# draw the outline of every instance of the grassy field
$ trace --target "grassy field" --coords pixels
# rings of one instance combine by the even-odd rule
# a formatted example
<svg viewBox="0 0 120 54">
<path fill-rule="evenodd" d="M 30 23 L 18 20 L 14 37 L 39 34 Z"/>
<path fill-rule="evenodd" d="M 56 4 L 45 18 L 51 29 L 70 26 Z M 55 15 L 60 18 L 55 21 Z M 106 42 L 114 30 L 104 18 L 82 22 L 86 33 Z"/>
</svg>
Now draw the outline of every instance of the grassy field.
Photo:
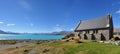
<svg viewBox="0 0 120 54">
<path fill-rule="evenodd" d="M 118 46 L 109 44 L 94 42 L 90 42 L 76 43 L 73 41 L 69 42 L 57 41 L 49 41 L 51 42 L 37 43 L 33 43 L 29 45 L 25 46 L 17 47 L 18 48 L 14 47 L 16 48 L 11 48 L 4 50 L 0 51 L 0 54 L 26 54 L 30 53 L 43 54 L 120 54 L 120 50 L 119 52 L 120 48 L 120 46 Z"/>
</svg>

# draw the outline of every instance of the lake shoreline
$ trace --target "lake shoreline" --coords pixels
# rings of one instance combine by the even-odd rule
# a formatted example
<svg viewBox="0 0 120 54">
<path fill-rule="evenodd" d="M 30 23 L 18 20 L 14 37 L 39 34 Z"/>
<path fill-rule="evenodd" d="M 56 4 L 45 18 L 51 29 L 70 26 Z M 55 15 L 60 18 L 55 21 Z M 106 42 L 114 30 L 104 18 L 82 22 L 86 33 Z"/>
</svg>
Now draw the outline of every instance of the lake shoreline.
<svg viewBox="0 0 120 54">
<path fill-rule="evenodd" d="M 0 40 L 0 45 L 3 44 L 3 45 L 6 44 L 14 44 L 23 42 L 34 43 L 39 43 L 50 42 L 57 41 L 61 41 L 59 40 Z"/>
<path fill-rule="evenodd" d="M 47 43 L 61 41 L 59 40 L 0 40 L 0 51 L 9 49 L 14 48 L 19 48 L 25 46 L 25 48 L 28 44 L 28 46 L 33 44 L 36 45 Z"/>
</svg>

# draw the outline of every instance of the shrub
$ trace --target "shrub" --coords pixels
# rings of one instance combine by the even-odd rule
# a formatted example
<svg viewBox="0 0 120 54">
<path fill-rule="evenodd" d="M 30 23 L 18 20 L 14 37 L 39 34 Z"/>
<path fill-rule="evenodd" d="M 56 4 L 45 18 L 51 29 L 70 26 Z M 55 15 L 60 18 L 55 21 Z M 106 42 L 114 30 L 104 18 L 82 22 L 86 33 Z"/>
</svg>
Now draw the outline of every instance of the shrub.
<svg viewBox="0 0 120 54">
<path fill-rule="evenodd" d="M 67 39 L 71 37 L 72 37 L 76 36 L 73 34 L 69 34 L 62 38 L 63 39 Z"/>
</svg>

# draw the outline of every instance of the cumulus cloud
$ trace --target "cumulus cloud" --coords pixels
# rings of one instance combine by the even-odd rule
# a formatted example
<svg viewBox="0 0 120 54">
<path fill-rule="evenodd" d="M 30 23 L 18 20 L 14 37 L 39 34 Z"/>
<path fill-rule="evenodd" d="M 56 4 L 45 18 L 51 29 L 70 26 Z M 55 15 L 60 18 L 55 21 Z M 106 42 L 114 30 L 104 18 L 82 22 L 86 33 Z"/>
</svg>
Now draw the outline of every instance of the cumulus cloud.
<svg viewBox="0 0 120 54">
<path fill-rule="evenodd" d="M 7 24 L 7 26 L 15 26 L 15 24 Z"/>
<path fill-rule="evenodd" d="M 25 0 L 19 0 L 19 2 L 20 6 L 26 9 L 30 10 L 31 9 L 31 5 Z"/>
<path fill-rule="evenodd" d="M 117 12 L 116 10 L 116 13 L 120 14 L 120 8 Z"/>
<path fill-rule="evenodd" d="M 0 24 L 3 24 L 5 22 L 0 22 Z"/>
<path fill-rule="evenodd" d="M 63 30 L 58 23 L 57 25 L 56 23 L 56 27 L 55 25 L 54 30 L 58 32 Z"/>
</svg>

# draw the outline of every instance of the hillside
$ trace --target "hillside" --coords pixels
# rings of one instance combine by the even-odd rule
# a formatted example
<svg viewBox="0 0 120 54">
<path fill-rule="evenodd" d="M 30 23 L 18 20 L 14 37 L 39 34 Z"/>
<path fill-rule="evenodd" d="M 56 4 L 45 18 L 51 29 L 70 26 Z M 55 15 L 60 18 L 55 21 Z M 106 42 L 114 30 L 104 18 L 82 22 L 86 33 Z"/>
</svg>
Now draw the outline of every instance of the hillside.
<svg viewBox="0 0 120 54">
<path fill-rule="evenodd" d="M 41 34 L 53 35 L 65 35 L 70 34 L 75 32 L 71 31 L 58 31 L 60 32 L 56 32 L 46 33 L 29 33 L 32 34 L 38 35 Z"/>
<path fill-rule="evenodd" d="M 114 28 L 114 32 L 120 32 L 120 28 Z"/>
<path fill-rule="evenodd" d="M 0 34 L 18 34 L 20 33 L 11 32 L 7 32 L 0 30 Z"/>
<path fill-rule="evenodd" d="M 75 32 L 72 31 L 62 31 L 58 32 L 53 32 L 49 34 L 61 35 L 65 35 L 70 34 Z"/>
<path fill-rule="evenodd" d="M 0 34 L 7 34 L 7 33 L 1 30 L 0 29 Z"/>
</svg>

